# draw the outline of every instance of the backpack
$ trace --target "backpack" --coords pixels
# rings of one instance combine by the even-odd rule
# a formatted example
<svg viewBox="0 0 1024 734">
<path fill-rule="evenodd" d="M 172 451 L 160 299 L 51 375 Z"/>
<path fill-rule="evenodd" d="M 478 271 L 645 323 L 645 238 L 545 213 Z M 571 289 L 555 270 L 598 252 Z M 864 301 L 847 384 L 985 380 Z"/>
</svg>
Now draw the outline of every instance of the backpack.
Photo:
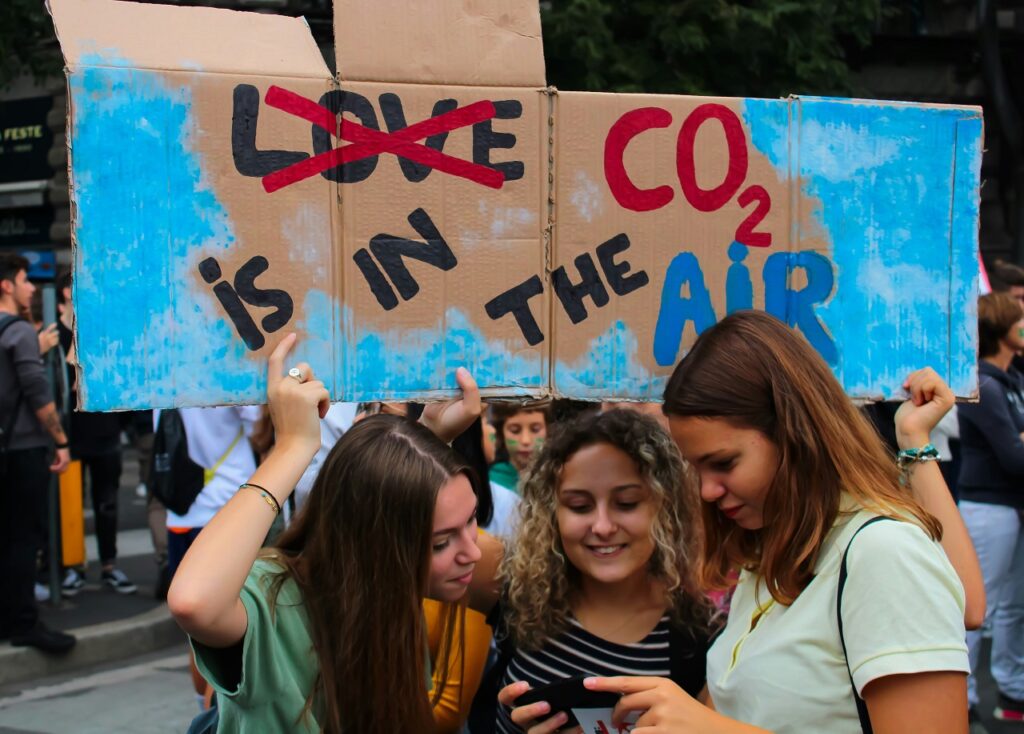
<svg viewBox="0 0 1024 734">
<path fill-rule="evenodd" d="M 188 453 L 188 444 L 183 421 L 178 409 L 166 409 L 161 412 L 154 435 L 153 454 L 148 486 L 158 500 L 168 509 L 178 515 L 185 514 L 205 485 L 204 467 L 191 460 Z"/>
<path fill-rule="evenodd" d="M 244 433 L 241 428 L 234 440 L 212 468 L 207 469 L 192 460 L 188 452 L 188 442 L 183 420 L 178 409 L 166 409 L 161 411 L 154 435 L 153 455 L 148 486 L 159 501 L 169 510 L 178 515 L 185 515 L 198 495 L 213 478 L 217 470 L 233 450 Z"/>
<path fill-rule="evenodd" d="M 12 411 L 11 417 L 2 425 L 0 425 L 0 476 L 5 475 L 7 469 L 8 449 L 23 397 L 23 393 L 19 389 Z M 20 321 L 25 321 L 21 317 L 15 316 L 10 316 L 0 324 L 0 336 L 13 324 Z"/>
</svg>

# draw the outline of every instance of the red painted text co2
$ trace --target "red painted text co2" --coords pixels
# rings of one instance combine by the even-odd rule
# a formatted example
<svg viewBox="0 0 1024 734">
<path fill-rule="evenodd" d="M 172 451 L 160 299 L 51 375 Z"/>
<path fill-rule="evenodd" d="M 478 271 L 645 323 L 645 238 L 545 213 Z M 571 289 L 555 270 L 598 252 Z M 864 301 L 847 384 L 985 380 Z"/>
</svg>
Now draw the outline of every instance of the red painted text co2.
<svg viewBox="0 0 1024 734">
<path fill-rule="evenodd" d="M 678 182 L 683 196 L 692 207 L 701 212 L 714 212 L 736 197 L 740 207 L 745 209 L 753 204 L 753 208 L 736 229 L 735 240 L 750 247 L 769 247 L 772 243 L 772 234 L 756 230 L 771 209 L 772 202 L 768 190 L 757 184 L 745 186 L 749 166 L 747 140 L 741 120 L 731 109 L 720 104 L 706 103 L 695 108 L 682 122 L 677 136 L 675 153 Z M 617 202 L 624 208 L 640 212 L 658 210 L 672 202 L 676 193 L 672 186 L 666 184 L 646 189 L 637 187 L 626 171 L 623 158 L 626 148 L 634 138 L 651 129 L 670 127 L 674 121 L 670 112 L 660 107 L 643 107 L 625 113 L 612 125 L 606 138 L 604 152 L 604 170 L 606 181 Z M 694 146 L 697 133 L 704 124 L 716 121 L 725 135 L 727 163 L 725 176 L 721 183 L 711 188 L 704 188 L 697 182 Z"/>
</svg>

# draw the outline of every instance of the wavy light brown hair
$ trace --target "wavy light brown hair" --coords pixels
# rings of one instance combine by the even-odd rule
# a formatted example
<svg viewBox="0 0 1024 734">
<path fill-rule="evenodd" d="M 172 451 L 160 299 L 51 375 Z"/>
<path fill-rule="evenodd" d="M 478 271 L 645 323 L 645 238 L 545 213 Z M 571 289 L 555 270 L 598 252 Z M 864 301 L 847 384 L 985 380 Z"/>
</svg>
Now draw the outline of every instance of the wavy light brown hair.
<svg viewBox="0 0 1024 734">
<path fill-rule="evenodd" d="M 664 412 L 670 417 L 723 418 L 736 427 L 754 429 L 776 444 L 781 461 L 765 500 L 763 528 L 755 531 L 743 530 L 709 503 L 703 503 L 706 560 L 702 576 L 706 588 L 725 588 L 729 571 L 741 566 L 762 576 L 774 600 L 790 605 L 812 579 L 823 541 L 838 517 L 842 495 L 846 492 L 861 506 L 898 520 L 911 516 L 935 540 L 941 537 L 941 525 L 901 487 L 898 468 L 873 426 L 848 399 L 826 363 L 807 342 L 779 320 L 763 312 L 743 311 L 732 314 L 703 333 L 670 378 L 664 394 Z"/>
<path fill-rule="evenodd" d="M 507 586 L 507 624 L 518 646 L 534 650 L 567 628 L 571 613 L 571 596 L 578 586 L 579 573 L 567 559 L 561 540 L 556 515 L 562 469 L 577 451 L 596 444 L 607 443 L 626 453 L 635 463 L 657 505 L 651 532 L 656 548 L 649 562 L 650 577 L 665 583 L 671 615 L 676 622 L 698 629 L 707 629 L 712 606 L 699 588 L 697 577 L 702 544 L 697 489 L 685 485 L 687 479 L 677 447 L 662 427 L 653 419 L 630 410 L 615 410 L 584 416 L 557 426 L 535 459 L 522 484 L 519 523 L 515 542 L 503 560 L 500 573 Z"/>
<path fill-rule="evenodd" d="M 331 450 L 300 513 L 267 555 L 285 568 L 271 586 L 270 600 L 275 600 L 282 583 L 290 576 L 301 590 L 320 667 L 317 681 L 307 700 L 306 712 L 315 711 L 320 728 L 328 733 L 434 731 L 432 707 L 444 691 L 444 680 L 435 689 L 431 701 L 426 694 L 425 650 L 428 642 L 421 608 L 428 586 L 432 547 L 432 527 L 436 498 L 441 487 L 458 474 L 465 474 L 475 487 L 475 476 L 454 452 L 423 426 L 397 416 L 377 415 L 356 423 Z M 453 636 L 465 604 L 451 604 L 437 664 L 446 671 L 454 643 Z"/>
</svg>

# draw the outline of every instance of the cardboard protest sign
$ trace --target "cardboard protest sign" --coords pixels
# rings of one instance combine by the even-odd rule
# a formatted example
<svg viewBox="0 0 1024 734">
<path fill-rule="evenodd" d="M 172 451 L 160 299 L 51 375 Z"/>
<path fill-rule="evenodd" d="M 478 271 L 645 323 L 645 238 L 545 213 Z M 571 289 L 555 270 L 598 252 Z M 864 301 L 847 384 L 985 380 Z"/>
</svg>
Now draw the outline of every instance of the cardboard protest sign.
<svg viewBox="0 0 1024 734">
<path fill-rule="evenodd" d="M 784 100 L 724 99 L 673 96 L 559 93 L 555 102 L 557 229 L 552 284 L 564 307 L 553 307 L 553 390 L 575 396 L 659 399 L 668 375 L 699 333 L 732 311 L 753 307 L 769 312 L 797 328 L 833 368 L 849 394 L 860 397 L 889 397 L 916 366 L 933 365 L 960 396 L 974 392 L 977 212 L 982 123 L 978 109 L 797 97 Z"/>
<path fill-rule="evenodd" d="M 299 359 L 309 361 L 337 400 L 428 399 L 452 394 L 456 366 L 469 367 L 488 396 L 543 395 L 652 400 L 698 332 L 737 308 L 764 308 L 793 324 L 829 362 L 851 395 L 890 396 L 911 369 L 931 363 L 962 396 L 976 392 L 974 361 L 978 199 L 982 122 L 979 109 L 807 98 L 768 100 L 556 92 L 545 87 L 538 6 L 526 0 L 404 3 L 335 2 L 338 77 L 333 79 L 301 18 L 101 0 L 49 0 L 68 74 L 70 173 L 74 211 L 76 332 L 84 407 L 91 410 L 262 402 L 266 355 L 286 332 L 300 332 Z"/>
</svg>

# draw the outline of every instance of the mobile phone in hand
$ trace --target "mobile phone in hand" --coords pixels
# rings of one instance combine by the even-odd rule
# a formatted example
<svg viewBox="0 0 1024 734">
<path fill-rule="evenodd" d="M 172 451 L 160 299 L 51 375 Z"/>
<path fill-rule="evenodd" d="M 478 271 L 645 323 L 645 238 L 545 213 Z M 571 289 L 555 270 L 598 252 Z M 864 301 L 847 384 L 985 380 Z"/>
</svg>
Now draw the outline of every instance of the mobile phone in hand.
<svg viewBox="0 0 1024 734">
<path fill-rule="evenodd" d="M 579 726 L 579 722 L 573 713 L 573 709 L 604 709 L 611 710 L 619 700 L 620 693 L 592 691 L 584 687 L 583 682 L 587 676 L 581 675 L 559 680 L 530 690 L 518 697 L 515 702 L 516 707 L 544 701 L 551 706 L 551 715 L 563 712 L 567 714 L 568 720 L 564 728 Z"/>
</svg>

